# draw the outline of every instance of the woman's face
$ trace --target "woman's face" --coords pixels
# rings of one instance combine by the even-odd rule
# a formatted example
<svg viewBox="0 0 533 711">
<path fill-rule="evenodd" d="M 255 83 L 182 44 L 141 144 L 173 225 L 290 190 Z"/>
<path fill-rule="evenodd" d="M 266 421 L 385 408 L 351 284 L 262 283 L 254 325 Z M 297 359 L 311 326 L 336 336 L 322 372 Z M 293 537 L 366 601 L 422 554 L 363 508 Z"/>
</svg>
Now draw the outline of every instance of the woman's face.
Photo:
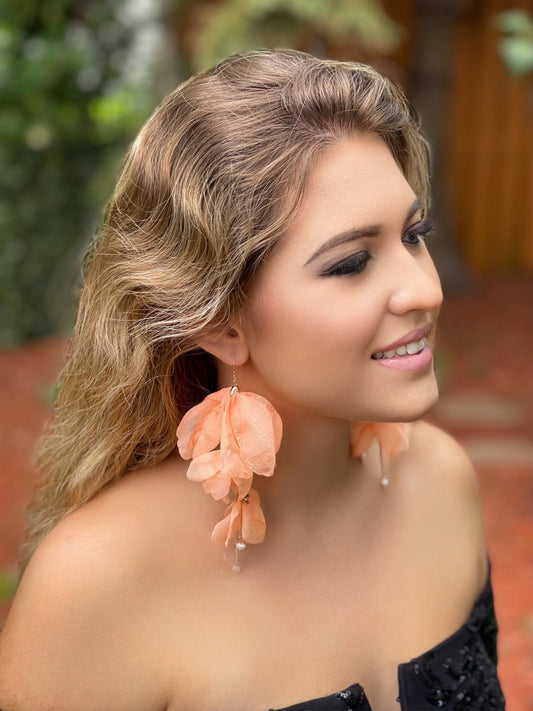
<svg viewBox="0 0 533 711">
<path fill-rule="evenodd" d="M 431 354 L 436 321 L 442 297 L 439 279 L 422 237 L 431 229 L 421 218 L 416 197 L 384 142 L 374 134 L 350 136 L 324 151 L 313 170 L 303 204 L 288 233 L 258 272 L 241 325 L 251 354 L 242 371 L 242 389 L 255 389 L 281 408 L 354 421 L 410 421 L 422 416 L 434 403 L 438 395 Z"/>
</svg>

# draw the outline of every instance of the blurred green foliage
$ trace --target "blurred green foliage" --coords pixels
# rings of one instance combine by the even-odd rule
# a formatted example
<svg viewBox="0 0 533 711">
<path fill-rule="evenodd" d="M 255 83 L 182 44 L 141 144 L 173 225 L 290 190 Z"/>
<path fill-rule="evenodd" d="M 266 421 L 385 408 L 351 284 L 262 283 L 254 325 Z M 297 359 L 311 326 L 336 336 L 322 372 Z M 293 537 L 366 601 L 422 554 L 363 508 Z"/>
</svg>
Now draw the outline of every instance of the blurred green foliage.
<svg viewBox="0 0 533 711">
<path fill-rule="evenodd" d="M 156 101 L 156 66 L 142 86 L 131 74 L 128 61 L 139 29 L 127 18 L 132 9 L 147 4 L 133 0 L 0 0 L 0 265 L 0 346 L 12 345 L 70 328 L 74 317 L 75 292 L 82 255 L 96 227 L 103 204 L 109 194 L 125 148 Z M 379 0 L 272 0 L 225 0 L 216 3 L 187 0 L 168 0 L 165 6 L 169 17 L 180 18 L 183 11 L 190 10 L 186 28 L 192 40 L 192 57 L 184 47 L 172 47 L 174 55 L 168 83 L 174 83 L 184 62 L 195 70 L 211 65 L 230 53 L 262 46 L 298 46 L 319 54 L 327 54 L 327 43 L 344 42 L 385 53 L 395 50 L 406 31 L 384 12 Z"/>
<path fill-rule="evenodd" d="M 18 583 L 18 578 L 16 574 L 8 570 L 0 569 L 0 603 L 9 602 L 14 596 Z"/>
<path fill-rule="evenodd" d="M 507 66 L 512 73 L 518 75 L 523 75 L 533 72 L 533 15 L 522 9 L 518 9 L 500 13 L 496 17 L 497 27 L 506 35 L 499 41 L 499 50 Z"/>
<path fill-rule="evenodd" d="M 195 71 L 203 70 L 231 54 L 259 47 L 294 47 L 314 45 L 309 50 L 321 55 L 324 46 L 331 42 L 348 42 L 365 49 L 371 49 L 386 54 L 395 50 L 406 34 L 405 28 L 387 15 L 378 0 L 337 0 L 333 3 L 329 0 L 226 0 L 215 5 L 198 3 L 198 31 L 193 51 L 192 66 Z"/>
<path fill-rule="evenodd" d="M 123 14 L 123 0 L 106 3 L 90 0 L 0 0 L 0 248 L 0 345 L 11 345 L 69 327 L 72 321 L 75 283 L 84 246 L 94 231 L 105 197 L 109 194 L 120 156 L 155 99 L 134 86 L 125 70 L 133 32 Z"/>
</svg>

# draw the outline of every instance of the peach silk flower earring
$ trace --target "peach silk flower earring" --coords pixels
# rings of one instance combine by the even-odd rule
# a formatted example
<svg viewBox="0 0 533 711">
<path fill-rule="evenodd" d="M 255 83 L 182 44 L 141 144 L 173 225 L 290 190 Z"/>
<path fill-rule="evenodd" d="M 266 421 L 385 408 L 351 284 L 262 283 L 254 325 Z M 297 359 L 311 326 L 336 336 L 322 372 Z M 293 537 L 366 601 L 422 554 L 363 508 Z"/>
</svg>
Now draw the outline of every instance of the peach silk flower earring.
<svg viewBox="0 0 533 711">
<path fill-rule="evenodd" d="M 247 544 L 261 543 L 265 536 L 266 524 L 258 493 L 252 487 L 253 475 L 272 476 L 275 470 L 276 454 L 280 447 L 282 432 L 282 422 L 280 416 L 269 402 L 261 396 L 250 392 L 240 392 L 234 377 L 234 384 L 209 395 L 198 405 L 190 409 L 183 417 L 177 429 L 178 450 L 184 459 L 192 459 L 187 471 L 187 476 L 190 480 L 203 482 L 204 491 L 217 500 L 222 500 L 229 504 L 224 518 L 216 524 L 211 534 L 212 541 L 227 547 L 233 540 L 235 547 L 235 561 L 232 570 L 240 572 L 239 552 L 245 549 Z"/>
<path fill-rule="evenodd" d="M 389 483 L 389 479 L 385 471 L 384 460 L 384 455 L 390 460 L 397 453 L 407 450 L 409 446 L 408 433 L 408 425 L 404 423 L 356 423 L 352 426 L 351 435 L 351 450 L 352 456 L 357 457 L 363 456 L 368 450 L 374 441 L 377 441 L 379 448 L 381 477 L 380 482 L 383 487 L 387 487 Z"/>
<path fill-rule="evenodd" d="M 235 549 L 234 572 L 241 571 L 239 553 L 249 545 L 264 541 L 266 524 L 258 493 L 252 487 L 254 475 L 273 476 L 282 434 L 282 422 L 278 413 L 264 397 L 250 392 L 240 392 L 234 376 L 233 385 L 211 394 L 184 415 L 177 429 L 178 450 L 183 459 L 191 459 L 186 475 L 190 480 L 202 482 L 204 490 L 216 500 L 222 500 L 228 505 L 225 517 L 216 524 L 211 534 L 211 541 L 227 547 L 233 542 Z M 351 431 L 351 456 L 362 456 L 376 439 L 379 445 L 381 469 L 381 484 L 386 487 L 389 482 L 384 470 L 383 453 L 389 458 L 408 447 L 407 426 L 400 423 L 355 423 Z"/>
</svg>

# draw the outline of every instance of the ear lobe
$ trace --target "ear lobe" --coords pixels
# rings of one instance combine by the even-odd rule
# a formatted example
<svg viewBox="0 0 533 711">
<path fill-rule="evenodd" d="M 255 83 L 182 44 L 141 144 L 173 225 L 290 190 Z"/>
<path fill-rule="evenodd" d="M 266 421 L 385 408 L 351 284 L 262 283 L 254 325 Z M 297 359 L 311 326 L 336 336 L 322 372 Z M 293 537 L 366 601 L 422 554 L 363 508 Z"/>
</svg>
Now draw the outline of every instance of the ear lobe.
<svg viewBox="0 0 533 711">
<path fill-rule="evenodd" d="M 198 341 L 197 345 L 226 364 L 232 366 L 241 366 L 249 359 L 249 351 L 247 343 L 243 333 L 239 327 L 229 327 L 222 331 L 210 335 L 205 338 Z"/>
</svg>

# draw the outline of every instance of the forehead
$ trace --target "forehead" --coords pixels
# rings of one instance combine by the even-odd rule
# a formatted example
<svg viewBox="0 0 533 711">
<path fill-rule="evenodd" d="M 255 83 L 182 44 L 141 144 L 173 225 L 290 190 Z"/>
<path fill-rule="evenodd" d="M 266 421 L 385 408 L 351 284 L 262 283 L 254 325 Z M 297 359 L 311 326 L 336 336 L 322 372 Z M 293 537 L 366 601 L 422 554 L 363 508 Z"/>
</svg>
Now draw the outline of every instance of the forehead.
<svg viewBox="0 0 533 711">
<path fill-rule="evenodd" d="M 320 156 L 310 173 L 303 199 L 283 242 L 290 243 L 302 239 L 309 244 L 322 240 L 340 231 L 372 223 L 382 223 L 386 225 L 389 220 L 393 221 L 400 215 L 403 222 L 407 210 L 416 197 L 384 141 L 375 134 L 350 136 L 327 148 Z"/>
</svg>

